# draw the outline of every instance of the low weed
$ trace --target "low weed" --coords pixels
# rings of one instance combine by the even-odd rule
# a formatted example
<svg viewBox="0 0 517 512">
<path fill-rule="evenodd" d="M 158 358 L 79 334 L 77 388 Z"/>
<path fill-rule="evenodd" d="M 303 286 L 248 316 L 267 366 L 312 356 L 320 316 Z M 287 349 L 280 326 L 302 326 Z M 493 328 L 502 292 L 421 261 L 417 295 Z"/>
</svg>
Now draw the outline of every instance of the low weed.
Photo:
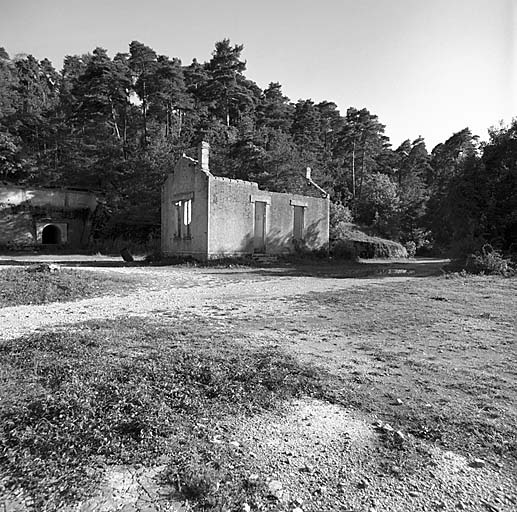
<svg viewBox="0 0 517 512">
<path fill-rule="evenodd" d="M 178 491 L 198 496 L 200 502 L 224 503 L 228 493 L 214 484 L 226 478 L 229 467 L 223 467 L 221 460 L 232 461 L 212 449 L 209 439 L 219 433 L 219 420 L 233 414 L 251 414 L 277 407 L 283 400 L 302 395 L 322 395 L 325 377 L 311 367 L 300 364 L 293 358 L 276 349 L 248 349 L 224 339 L 217 340 L 216 349 L 208 327 L 205 335 L 171 334 L 153 325 L 126 321 L 122 324 L 91 323 L 78 330 L 39 334 L 18 339 L 0 348 L 1 385 L 0 392 L 0 479 L 5 478 L 8 486 L 23 489 L 32 496 L 38 506 L 59 508 L 63 502 L 77 500 L 96 479 L 88 474 L 88 468 L 111 463 L 133 464 L 151 463 L 168 450 L 174 455 L 171 469 Z M 247 492 L 245 484 L 233 483 L 237 495 Z M 202 418 L 208 418 L 203 429 L 199 426 Z M 206 467 L 205 473 L 199 471 L 200 466 Z"/>
<path fill-rule="evenodd" d="M 31 267 L 0 269 L 0 307 L 34 304 L 40 304 L 59 301 L 70 301 L 88 297 L 104 295 L 120 291 L 128 290 L 134 287 L 134 280 L 126 277 L 115 277 L 93 272 L 82 272 L 74 270 L 62 269 L 52 271 L 41 266 L 41 268 Z"/>
</svg>

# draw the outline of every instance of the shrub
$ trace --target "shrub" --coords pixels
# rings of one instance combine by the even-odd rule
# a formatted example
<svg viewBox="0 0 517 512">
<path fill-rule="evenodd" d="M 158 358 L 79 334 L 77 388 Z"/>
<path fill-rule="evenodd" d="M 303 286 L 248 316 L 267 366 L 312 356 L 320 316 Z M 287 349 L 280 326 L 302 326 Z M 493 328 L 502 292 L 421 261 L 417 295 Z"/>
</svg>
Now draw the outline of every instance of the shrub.
<svg viewBox="0 0 517 512">
<path fill-rule="evenodd" d="M 334 257 L 347 259 L 366 258 L 406 258 L 408 254 L 405 248 L 399 243 L 378 237 L 370 236 L 360 231 L 352 224 L 343 224 L 338 240 L 334 240 L 331 246 L 331 253 Z"/>
<path fill-rule="evenodd" d="M 408 255 L 408 257 L 412 258 L 415 256 L 417 247 L 416 248 L 416 243 L 413 241 L 411 240 L 407 242 L 406 241 L 405 246 L 406 250 Z"/>
<path fill-rule="evenodd" d="M 353 220 L 352 214 L 349 208 L 341 204 L 337 203 L 331 203 L 330 208 L 329 225 L 330 223 L 329 235 L 331 240 L 335 240 L 342 237 L 342 233 L 346 231 L 347 227 Z"/>
<path fill-rule="evenodd" d="M 500 275 L 504 275 L 506 276 L 514 273 L 515 269 L 512 267 L 511 260 L 503 257 L 501 253 L 495 250 L 487 243 L 478 254 L 472 254 L 468 256 L 465 267 L 465 270 L 470 273 L 477 274 Z"/>
</svg>

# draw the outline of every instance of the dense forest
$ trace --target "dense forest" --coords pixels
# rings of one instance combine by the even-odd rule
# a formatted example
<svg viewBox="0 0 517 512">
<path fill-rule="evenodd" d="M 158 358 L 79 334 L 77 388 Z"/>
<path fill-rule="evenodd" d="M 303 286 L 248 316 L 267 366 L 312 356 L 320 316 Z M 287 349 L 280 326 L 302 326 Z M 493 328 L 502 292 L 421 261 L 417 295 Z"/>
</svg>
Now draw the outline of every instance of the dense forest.
<svg viewBox="0 0 517 512">
<path fill-rule="evenodd" d="M 281 84 L 273 82 L 264 90 L 245 76 L 246 63 L 241 56 L 243 48 L 225 39 L 216 43 L 209 62 L 185 65 L 177 58 L 170 58 L 135 40 L 129 46 L 129 52 L 109 57 L 105 49 L 97 48 L 90 54 L 67 56 L 59 73 L 47 58 L 39 62 L 30 55 L 11 57 L 0 47 L 0 181 L 4 183 L 83 188 L 102 192 L 106 202 L 97 220 L 97 237 L 128 236 L 143 240 L 156 233 L 159 225 L 160 187 L 181 153 L 195 154 L 195 145 L 202 139 L 211 143 L 211 168 L 215 174 L 258 182 L 262 188 L 279 191 L 296 188 L 306 166 L 311 166 L 315 180 L 331 194 L 333 219 L 352 221 L 378 234 L 424 250 L 469 252 L 488 242 L 505 251 L 517 242 L 517 121 L 491 130 L 488 142 L 480 143 L 467 127 L 429 151 L 423 139 L 407 140 L 394 150 L 377 116 L 364 108 L 351 107 L 342 115 L 333 101 L 291 100 L 283 94 Z"/>
</svg>

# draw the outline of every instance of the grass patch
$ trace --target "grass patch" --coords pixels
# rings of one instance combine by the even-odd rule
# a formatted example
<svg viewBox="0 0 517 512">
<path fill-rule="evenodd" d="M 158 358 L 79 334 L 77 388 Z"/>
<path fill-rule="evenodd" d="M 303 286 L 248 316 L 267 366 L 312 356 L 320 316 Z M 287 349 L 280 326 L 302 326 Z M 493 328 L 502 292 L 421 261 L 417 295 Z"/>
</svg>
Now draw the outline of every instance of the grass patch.
<svg viewBox="0 0 517 512">
<path fill-rule="evenodd" d="M 115 276 L 87 271 L 82 272 L 77 270 L 61 269 L 53 271 L 52 267 L 41 265 L 29 267 L 0 269 L 0 307 L 48 303 L 53 302 L 71 301 L 79 299 L 116 293 L 129 290 L 135 287 L 135 278 Z"/>
<path fill-rule="evenodd" d="M 111 463 L 151 463 L 169 449 L 174 457 L 169 475 L 186 496 L 195 496 L 202 505 L 221 506 L 247 493 L 252 500 L 257 488 L 250 489 L 233 471 L 232 486 L 218 486 L 228 476 L 232 458 L 210 441 L 219 431 L 221 418 L 240 413 L 251 414 L 276 407 L 283 400 L 298 396 L 322 394 L 324 377 L 310 367 L 275 349 L 250 349 L 221 337 L 215 344 L 209 324 L 199 326 L 195 336 L 181 329 L 174 335 L 152 324 L 144 324 L 139 320 L 116 323 L 90 323 L 72 332 L 62 331 L 21 338 L 2 346 L 0 352 L 0 426 L 0 467 L 7 486 L 23 489 L 33 497 L 36 507 L 59 508 L 63 503 L 79 499 L 95 481 L 88 468 Z M 197 471 L 205 467 L 206 475 Z"/>
</svg>

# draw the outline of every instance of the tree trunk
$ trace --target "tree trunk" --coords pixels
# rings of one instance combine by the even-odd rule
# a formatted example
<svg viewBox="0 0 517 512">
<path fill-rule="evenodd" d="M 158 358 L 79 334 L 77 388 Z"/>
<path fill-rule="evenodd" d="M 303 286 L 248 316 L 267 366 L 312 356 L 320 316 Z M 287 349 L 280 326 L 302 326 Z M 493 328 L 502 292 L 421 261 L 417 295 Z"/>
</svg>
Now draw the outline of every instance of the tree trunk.
<svg viewBox="0 0 517 512">
<path fill-rule="evenodd" d="M 356 196 L 356 192 L 355 181 L 356 181 L 355 174 L 355 155 L 356 141 L 354 137 L 353 143 L 352 162 L 352 195 L 354 200 Z"/>
<path fill-rule="evenodd" d="M 125 106 L 124 108 L 123 125 L 124 123 L 123 132 L 123 156 L 124 160 L 127 160 L 127 110 L 127 106 Z"/>
<path fill-rule="evenodd" d="M 183 120 L 184 113 L 180 110 L 179 109 L 178 124 L 178 138 L 182 137 L 181 136 Z"/>
<path fill-rule="evenodd" d="M 170 134 L 170 103 L 168 102 L 166 106 L 166 119 L 165 136 L 166 140 L 169 136 Z"/>
<path fill-rule="evenodd" d="M 116 118 L 116 114 L 112 99 L 110 97 L 110 102 L 112 117 L 113 120 L 115 133 L 117 137 L 117 139 L 121 140 L 120 130 L 119 132 L 118 124 Z"/>
<path fill-rule="evenodd" d="M 358 197 L 361 197 L 363 181 L 364 176 L 365 162 L 365 152 L 366 154 L 365 146 L 363 146 L 362 155 L 361 171 L 359 187 L 359 192 Z"/>
<path fill-rule="evenodd" d="M 147 108 L 146 93 L 146 84 L 144 80 L 143 85 L 143 96 L 142 100 L 143 122 L 143 130 L 144 134 L 143 139 L 143 145 L 144 149 L 146 148 L 147 144 L 147 121 L 146 112 Z"/>
</svg>

